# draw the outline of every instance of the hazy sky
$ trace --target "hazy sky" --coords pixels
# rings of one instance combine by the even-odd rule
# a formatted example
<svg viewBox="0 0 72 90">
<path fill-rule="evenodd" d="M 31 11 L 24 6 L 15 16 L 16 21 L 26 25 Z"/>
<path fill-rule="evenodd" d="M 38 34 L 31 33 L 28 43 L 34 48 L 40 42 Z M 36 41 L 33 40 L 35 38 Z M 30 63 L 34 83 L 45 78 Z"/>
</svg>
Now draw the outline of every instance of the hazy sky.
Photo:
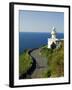
<svg viewBox="0 0 72 90">
<path fill-rule="evenodd" d="M 34 11 L 20 10 L 19 13 L 19 31 L 22 32 L 51 32 L 52 30 L 53 25 L 55 27 L 57 32 L 64 32 L 64 13 L 62 12 L 53 12 L 39 11 Z"/>
</svg>

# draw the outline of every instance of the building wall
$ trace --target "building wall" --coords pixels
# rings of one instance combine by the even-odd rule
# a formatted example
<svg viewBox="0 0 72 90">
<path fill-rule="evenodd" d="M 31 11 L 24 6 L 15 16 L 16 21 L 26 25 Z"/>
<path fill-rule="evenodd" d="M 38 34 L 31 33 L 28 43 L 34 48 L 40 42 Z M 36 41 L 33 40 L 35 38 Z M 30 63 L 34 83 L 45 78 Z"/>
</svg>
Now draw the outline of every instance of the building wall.
<svg viewBox="0 0 72 90">
<path fill-rule="evenodd" d="M 51 44 L 54 42 L 56 45 L 56 40 L 54 39 L 48 38 L 48 48 L 51 48 Z"/>
</svg>

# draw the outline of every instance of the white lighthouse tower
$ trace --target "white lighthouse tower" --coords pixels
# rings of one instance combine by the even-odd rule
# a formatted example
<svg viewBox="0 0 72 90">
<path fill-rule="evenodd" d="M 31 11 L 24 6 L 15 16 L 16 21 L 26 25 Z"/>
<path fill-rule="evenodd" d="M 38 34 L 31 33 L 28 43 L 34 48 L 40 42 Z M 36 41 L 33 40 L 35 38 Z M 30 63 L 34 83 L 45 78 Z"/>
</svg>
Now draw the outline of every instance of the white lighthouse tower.
<svg viewBox="0 0 72 90">
<path fill-rule="evenodd" d="M 48 48 L 52 48 L 51 47 L 52 44 L 56 44 L 56 39 L 57 41 L 56 36 L 56 28 L 53 26 L 51 34 L 51 38 L 48 38 Z"/>
<path fill-rule="evenodd" d="M 48 38 L 48 48 L 53 48 L 51 49 L 58 48 L 61 46 L 61 42 L 65 40 L 64 39 L 60 39 L 56 38 L 56 33 L 57 35 L 56 30 L 56 28 L 54 27 L 53 26 L 51 34 L 51 38 Z"/>
<path fill-rule="evenodd" d="M 56 39 L 56 33 L 55 29 L 57 28 L 53 27 L 52 29 L 51 36 L 52 34 L 52 39 Z"/>
</svg>

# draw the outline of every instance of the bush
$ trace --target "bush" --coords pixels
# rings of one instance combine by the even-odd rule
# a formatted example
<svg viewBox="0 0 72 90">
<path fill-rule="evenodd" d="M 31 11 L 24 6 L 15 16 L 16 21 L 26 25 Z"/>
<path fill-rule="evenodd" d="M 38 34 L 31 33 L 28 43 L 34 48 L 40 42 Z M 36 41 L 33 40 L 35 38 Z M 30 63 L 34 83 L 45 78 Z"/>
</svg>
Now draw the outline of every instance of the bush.
<svg viewBox="0 0 72 90">
<path fill-rule="evenodd" d="M 19 56 L 19 75 L 21 75 L 27 72 L 27 70 L 31 67 L 33 62 L 32 63 L 32 58 L 31 57 L 28 53 L 28 50 L 26 50 L 20 55 Z"/>
</svg>

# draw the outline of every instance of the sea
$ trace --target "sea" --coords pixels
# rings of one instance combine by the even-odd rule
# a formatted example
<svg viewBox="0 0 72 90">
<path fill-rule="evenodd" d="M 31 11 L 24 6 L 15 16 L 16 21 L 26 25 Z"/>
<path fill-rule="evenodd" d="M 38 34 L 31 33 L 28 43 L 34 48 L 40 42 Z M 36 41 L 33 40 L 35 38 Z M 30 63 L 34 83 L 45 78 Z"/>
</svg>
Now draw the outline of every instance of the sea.
<svg viewBox="0 0 72 90">
<path fill-rule="evenodd" d="M 45 32 L 19 32 L 19 53 L 20 55 L 23 51 L 24 52 L 25 49 L 31 49 L 38 48 L 44 45 L 47 45 L 48 41 L 48 38 L 51 38 L 51 33 Z M 57 33 L 57 38 L 60 39 L 64 39 L 64 33 Z"/>
</svg>

